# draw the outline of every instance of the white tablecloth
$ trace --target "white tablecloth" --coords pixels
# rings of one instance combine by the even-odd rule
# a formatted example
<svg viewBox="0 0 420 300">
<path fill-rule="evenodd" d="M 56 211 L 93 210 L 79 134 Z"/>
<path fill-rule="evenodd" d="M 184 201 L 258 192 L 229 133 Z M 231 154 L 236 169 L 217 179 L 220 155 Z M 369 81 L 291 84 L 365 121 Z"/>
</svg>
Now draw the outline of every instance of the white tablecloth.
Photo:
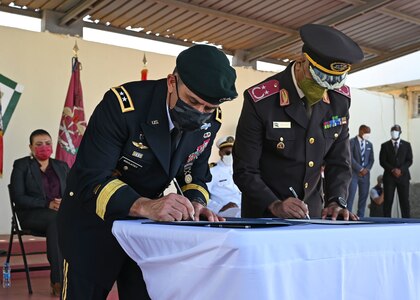
<svg viewBox="0 0 420 300">
<path fill-rule="evenodd" d="M 420 300 L 420 224 L 364 225 L 302 225 L 285 227 L 252 229 L 235 229 L 143 224 L 139 221 L 115 221 L 113 228 L 113 233 L 128 255 L 135 260 L 142 269 L 149 293 L 152 299 L 161 300 L 219 299 L 282 300 L 304 299 L 341 300 L 388 300 Z"/>
</svg>

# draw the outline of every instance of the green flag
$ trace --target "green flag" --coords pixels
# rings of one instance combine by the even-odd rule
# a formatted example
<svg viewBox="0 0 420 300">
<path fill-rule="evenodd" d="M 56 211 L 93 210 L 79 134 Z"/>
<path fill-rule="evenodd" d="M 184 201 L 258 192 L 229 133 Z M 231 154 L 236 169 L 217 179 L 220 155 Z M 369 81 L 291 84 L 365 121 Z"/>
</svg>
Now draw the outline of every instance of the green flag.
<svg viewBox="0 0 420 300">
<path fill-rule="evenodd" d="M 3 136 L 5 132 L 12 115 L 16 107 L 23 90 L 23 86 L 17 83 L 1 74 L 0 75 L 0 178 L 3 173 Z"/>
<path fill-rule="evenodd" d="M 0 96 L 1 100 L 2 124 L 2 128 L 3 134 L 5 133 L 8 125 L 10 121 L 12 115 L 16 107 L 21 95 L 23 91 L 23 86 L 1 74 L 0 75 Z"/>
</svg>

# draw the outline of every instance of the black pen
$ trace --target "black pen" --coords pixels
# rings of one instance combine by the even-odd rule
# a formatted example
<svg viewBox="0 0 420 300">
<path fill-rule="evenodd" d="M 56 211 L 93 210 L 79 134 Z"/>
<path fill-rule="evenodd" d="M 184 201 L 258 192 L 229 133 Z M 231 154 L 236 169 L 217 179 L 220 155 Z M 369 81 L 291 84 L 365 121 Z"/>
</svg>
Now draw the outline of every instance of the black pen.
<svg viewBox="0 0 420 300">
<path fill-rule="evenodd" d="M 289 189 L 294 197 L 298 199 L 299 199 L 298 195 L 297 194 L 293 188 L 294 187 L 289 187 Z M 310 218 L 308 214 L 306 214 L 306 219 L 310 220 Z"/>
<path fill-rule="evenodd" d="M 173 181 L 174 183 L 176 188 L 179 192 L 181 196 L 185 196 L 184 195 L 178 183 L 176 178 L 174 176 Z M 190 216 L 193 221 L 194 221 L 194 211 Z"/>
</svg>

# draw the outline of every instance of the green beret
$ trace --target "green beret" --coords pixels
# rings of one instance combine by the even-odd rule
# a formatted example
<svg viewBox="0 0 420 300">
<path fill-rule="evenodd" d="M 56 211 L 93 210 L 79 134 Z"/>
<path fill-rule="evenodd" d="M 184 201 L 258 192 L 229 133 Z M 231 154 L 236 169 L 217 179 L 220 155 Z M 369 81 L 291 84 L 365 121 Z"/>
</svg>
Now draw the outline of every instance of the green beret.
<svg viewBox="0 0 420 300">
<path fill-rule="evenodd" d="M 213 104 L 219 104 L 225 101 L 232 100 L 238 96 L 235 86 L 236 74 L 235 69 L 231 67 L 228 59 L 224 53 L 213 46 L 203 45 L 195 45 L 179 53 L 176 62 L 177 72 L 185 85 L 195 94 L 207 102 Z"/>
<path fill-rule="evenodd" d="M 355 42 L 349 37 L 337 29 L 325 25 L 313 24 L 307 24 L 300 28 L 300 32 L 301 38 L 304 44 L 302 50 L 311 64 L 323 72 L 329 75 L 342 75 L 348 72 L 351 68 L 351 64 L 359 62 L 363 60 L 364 56 L 363 52 L 356 42 Z"/>
</svg>

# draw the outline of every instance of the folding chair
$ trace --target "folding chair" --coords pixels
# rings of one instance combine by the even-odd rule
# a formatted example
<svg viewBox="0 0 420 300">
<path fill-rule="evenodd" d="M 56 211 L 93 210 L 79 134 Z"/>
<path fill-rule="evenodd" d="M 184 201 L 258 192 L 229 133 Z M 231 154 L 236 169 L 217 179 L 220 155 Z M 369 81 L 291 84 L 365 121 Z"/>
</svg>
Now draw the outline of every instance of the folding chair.
<svg viewBox="0 0 420 300">
<path fill-rule="evenodd" d="M 12 250 L 14 236 L 17 235 L 19 242 L 21 251 L 21 255 L 23 259 L 24 264 L 24 268 L 13 268 L 12 266 L 11 273 L 20 272 L 25 272 L 27 281 L 28 290 L 29 294 L 33 294 L 30 277 L 29 271 L 36 271 L 49 270 L 51 269 L 50 265 L 46 266 L 28 266 L 26 255 L 43 254 L 47 252 L 34 252 L 26 253 L 25 250 L 23 241 L 21 236 L 28 235 L 42 237 L 46 237 L 46 235 L 42 233 L 37 232 L 30 230 L 24 230 L 21 228 L 15 208 L 15 204 L 12 199 L 11 194 L 11 187 L 9 183 L 8 187 L 9 191 L 9 196 L 11 207 L 12 212 L 11 225 L 11 232 L 10 236 L 8 249 L 6 262 L 10 263 L 10 259 Z M 19 255 L 18 253 L 14 255 Z"/>
</svg>

